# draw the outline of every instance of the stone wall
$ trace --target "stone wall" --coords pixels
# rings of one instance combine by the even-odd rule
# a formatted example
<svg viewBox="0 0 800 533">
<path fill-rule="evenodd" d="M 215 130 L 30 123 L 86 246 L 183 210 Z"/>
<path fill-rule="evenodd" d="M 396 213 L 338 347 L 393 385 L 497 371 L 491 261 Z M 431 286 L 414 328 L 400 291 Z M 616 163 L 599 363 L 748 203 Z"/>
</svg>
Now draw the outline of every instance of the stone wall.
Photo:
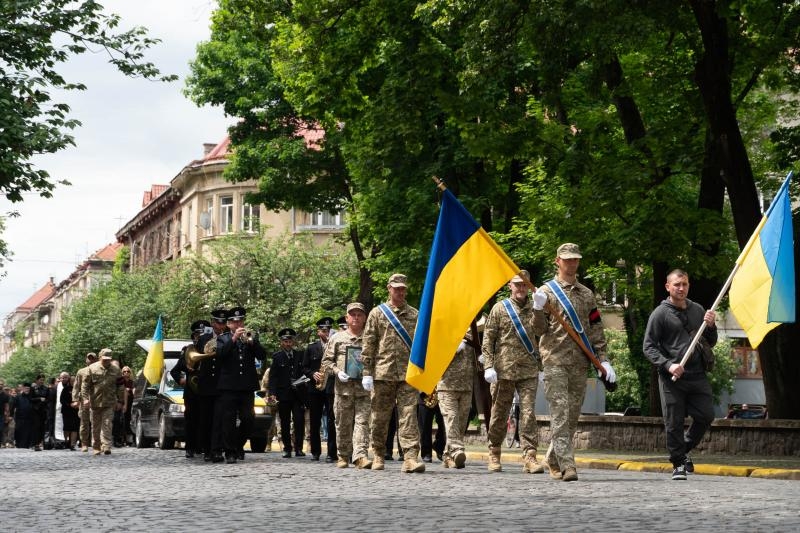
<svg viewBox="0 0 800 533">
<path fill-rule="evenodd" d="M 800 456 L 800 420 L 738 420 L 716 419 L 695 453 L 724 454 L 737 455 Z M 655 417 L 617 416 L 603 416 L 583 415 L 580 419 L 574 443 L 576 449 L 609 450 L 649 452 L 665 452 L 665 439 L 662 419 Z M 550 416 L 537 416 L 539 430 L 540 448 L 550 441 Z M 476 444 L 486 444 L 484 425 L 477 429 L 471 425 L 467 441 Z"/>
</svg>

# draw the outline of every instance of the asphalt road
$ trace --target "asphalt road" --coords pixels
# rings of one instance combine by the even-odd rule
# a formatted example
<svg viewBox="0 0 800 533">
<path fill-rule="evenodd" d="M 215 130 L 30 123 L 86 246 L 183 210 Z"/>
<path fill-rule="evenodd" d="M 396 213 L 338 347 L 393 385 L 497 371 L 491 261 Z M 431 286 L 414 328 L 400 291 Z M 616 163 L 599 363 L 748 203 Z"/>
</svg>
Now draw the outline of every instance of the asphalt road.
<svg viewBox="0 0 800 533">
<path fill-rule="evenodd" d="M 4 493 L 0 502 L 0 527 L 4 531 L 66 532 L 71 531 L 326 531 L 373 532 L 396 531 L 444 532 L 459 531 L 712 531 L 728 533 L 743 531 L 800 531 L 800 514 L 797 507 L 800 485 L 797 481 L 729 476 L 693 475 L 685 482 L 672 481 L 666 473 L 579 468 L 579 481 L 570 483 L 552 480 L 546 475 L 522 474 L 520 463 L 506 462 L 503 473 L 489 474 L 484 463 L 470 458 L 464 471 L 444 469 L 436 459 L 423 474 L 403 474 L 398 461 L 388 462 L 385 472 L 335 468 L 332 464 L 310 461 L 310 457 L 283 459 L 279 452 L 248 454 L 246 460 L 234 465 L 203 463 L 202 459 L 186 459 L 180 450 L 122 448 L 105 457 L 61 450 L 40 452 L 0 448 L 0 476 Z"/>
</svg>

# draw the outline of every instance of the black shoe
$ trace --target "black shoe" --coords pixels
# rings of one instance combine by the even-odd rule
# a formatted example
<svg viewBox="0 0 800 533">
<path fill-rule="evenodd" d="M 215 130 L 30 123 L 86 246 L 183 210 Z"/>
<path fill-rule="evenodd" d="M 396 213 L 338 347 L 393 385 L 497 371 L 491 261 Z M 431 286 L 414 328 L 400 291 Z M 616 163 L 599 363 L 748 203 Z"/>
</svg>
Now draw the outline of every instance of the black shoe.
<svg viewBox="0 0 800 533">
<path fill-rule="evenodd" d="M 683 465 L 679 465 L 674 468 L 672 475 L 672 480 L 687 480 L 686 470 Z"/>
<path fill-rule="evenodd" d="M 232 453 L 226 453 L 225 456 L 225 460 L 226 464 L 235 464 L 237 461 L 236 454 Z"/>
<path fill-rule="evenodd" d="M 384 455 L 384 460 L 387 461 L 393 461 L 393 457 L 392 454 L 388 453 Z"/>
<path fill-rule="evenodd" d="M 283 453 L 282 457 L 285 458 L 291 458 L 292 456 L 292 455 L 291 451 L 287 451 Z"/>
<path fill-rule="evenodd" d="M 194 458 L 195 455 L 194 450 L 190 449 L 186 449 L 185 453 L 185 457 L 188 458 Z"/>
<path fill-rule="evenodd" d="M 401 461 L 405 460 L 404 459 L 404 455 L 401 451 L 398 456 L 398 460 Z"/>
<path fill-rule="evenodd" d="M 425 462 L 430 463 L 432 463 L 432 457 L 429 455 L 425 455 L 427 456 L 423 456 L 422 460 Z"/>
<path fill-rule="evenodd" d="M 301 451 L 297 451 L 296 453 L 295 451 L 295 456 L 298 457 L 305 457 L 306 455 L 305 453 Z"/>
<path fill-rule="evenodd" d="M 312 454 L 312 460 L 315 461 L 319 461 L 320 459 L 320 454 Z"/>
<path fill-rule="evenodd" d="M 211 462 L 213 458 L 213 455 L 210 453 L 205 453 L 203 456 L 204 461 L 207 462 Z"/>
<path fill-rule="evenodd" d="M 688 454 L 687 453 L 684 463 L 685 471 L 688 473 L 693 473 L 695 470 L 694 464 L 690 455 Z"/>
<path fill-rule="evenodd" d="M 224 461 L 225 460 L 221 452 L 215 452 L 212 456 L 212 462 L 215 463 L 220 463 Z"/>
<path fill-rule="evenodd" d="M 442 459 L 443 452 L 439 451 L 435 451 L 435 452 L 437 459 L 441 461 Z"/>
<path fill-rule="evenodd" d="M 238 459 L 242 461 L 245 460 L 245 454 L 244 450 L 240 450 L 239 452 L 238 450 Z"/>
<path fill-rule="evenodd" d="M 337 459 L 329 456 L 326 456 L 325 462 L 328 463 L 333 463 L 337 462 Z"/>
<path fill-rule="evenodd" d="M 34 451 L 42 451 L 42 447 L 38 445 L 37 444 L 34 448 Z"/>
</svg>

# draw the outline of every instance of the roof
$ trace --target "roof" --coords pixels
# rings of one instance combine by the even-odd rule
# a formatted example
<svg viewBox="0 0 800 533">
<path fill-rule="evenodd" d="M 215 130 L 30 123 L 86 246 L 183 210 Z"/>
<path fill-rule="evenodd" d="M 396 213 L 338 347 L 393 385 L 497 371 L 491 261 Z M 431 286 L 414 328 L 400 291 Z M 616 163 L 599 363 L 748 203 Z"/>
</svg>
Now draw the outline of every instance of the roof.
<svg viewBox="0 0 800 533">
<path fill-rule="evenodd" d="M 152 184 L 150 191 L 145 191 L 143 196 L 142 207 L 146 206 L 170 187 L 168 185 L 156 184 Z"/>
<path fill-rule="evenodd" d="M 115 243 L 111 243 L 100 249 L 90 256 L 89 260 L 100 261 L 115 261 L 118 251 L 123 247 L 123 243 L 116 242 Z"/>
<path fill-rule="evenodd" d="M 38 290 L 22 304 L 18 306 L 17 311 L 23 311 L 28 312 L 32 311 L 52 296 L 55 292 L 56 288 L 52 278 L 45 284 L 45 285 Z"/>
<path fill-rule="evenodd" d="M 179 355 L 183 347 L 192 343 L 192 339 L 163 339 L 163 349 L 165 358 L 177 358 Z M 136 344 L 145 351 L 148 352 L 153 343 L 153 339 L 141 339 L 136 341 Z"/>
</svg>

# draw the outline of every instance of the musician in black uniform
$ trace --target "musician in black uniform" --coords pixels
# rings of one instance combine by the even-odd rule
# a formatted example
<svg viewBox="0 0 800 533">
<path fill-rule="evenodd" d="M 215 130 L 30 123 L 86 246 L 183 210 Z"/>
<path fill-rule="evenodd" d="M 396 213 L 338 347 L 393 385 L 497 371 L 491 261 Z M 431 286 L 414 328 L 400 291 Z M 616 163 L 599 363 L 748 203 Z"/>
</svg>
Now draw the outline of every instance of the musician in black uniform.
<svg viewBox="0 0 800 533">
<path fill-rule="evenodd" d="M 204 452 L 204 461 L 223 462 L 222 453 L 221 424 L 215 418 L 215 409 L 219 394 L 217 386 L 219 378 L 219 371 L 216 357 L 209 357 L 201 360 L 195 369 L 197 381 L 198 394 L 197 398 L 198 442 L 199 448 Z M 211 323 L 212 333 L 205 332 L 201 334 L 195 344 L 196 351 L 206 354 L 205 349 L 209 342 L 215 350 L 217 337 L 227 331 L 227 311 L 223 309 L 217 309 L 211 312 Z"/>
<path fill-rule="evenodd" d="M 333 374 L 324 376 L 320 373 L 321 360 L 330 335 L 334 322 L 331 317 L 325 317 L 316 322 L 318 340 L 306 347 L 303 358 L 303 372 L 311 381 L 307 384 L 308 393 L 307 397 L 310 417 L 310 448 L 313 460 L 318 461 L 321 454 L 321 440 L 320 433 L 322 417 L 325 415 L 328 429 L 326 463 L 337 462 L 337 454 L 335 424 L 333 405 L 334 378 Z M 324 378 L 326 381 L 321 391 L 316 385 Z"/>
<path fill-rule="evenodd" d="M 295 330 L 288 328 L 283 328 L 279 333 L 281 349 L 273 354 L 269 380 L 269 394 L 278 401 L 278 407 L 284 451 L 283 458 L 291 458 L 292 448 L 291 424 L 294 423 L 294 444 L 295 456 L 299 457 L 304 456 L 303 447 L 305 428 L 304 414 L 306 399 L 306 383 L 294 383 L 305 377 L 302 372 L 303 352 L 294 349 Z"/>
<path fill-rule="evenodd" d="M 210 323 L 205 320 L 200 320 L 191 324 L 191 336 L 193 343 L 186 346 L 181 350 L 181 354 L 176 363 L 170 371 L 170 375 L 174 381 L 183 387 L 185 439 L 185 456 L 192 459 L 196 453 L 202 453 L 200 446 L 198 426 L 199 425 L 198 414 L 199 395 L 198 386 L 198 381 L 195 369 L 187 361 L 187 352 L 190 347 L 195 349 L 195 344 L 202 334 L 210 333 L 212 329 Z"/>
<path fill-rule="evenodd" d="M 221 416 L 222 426 L 222 440 L 226 463 L 232 464 L 244 459 L 244 445 L 251 433 L 254 425 L 254 392 L 259 389 L 259 381 L 256 368 L 256 360 L 264 361 L 266 353 L 259 341 L 257 333 L 248 330 L 244 327 L 245 309 L 241 307 L 235 307 L 228 312 L 228 324 L 229 332 L 217 337 L 217 353 L 216 357 L 220 371 L 218 386 L 220 394 L 215 414 Z M 240 423 L 237 429 L 237 417 Z"/>
<path fill-rule="evenodd" d="M 51 393 L 50 389 L 44 382 L 45 374 L 38 374 L 30 390 L 30 399 L 33 410 L 32 441 L 35 451 L 41 451 L 44 443 L 44 438 L 47 427 L 48 413 L 48 405 L 50 401 Z"/>
</svg>

